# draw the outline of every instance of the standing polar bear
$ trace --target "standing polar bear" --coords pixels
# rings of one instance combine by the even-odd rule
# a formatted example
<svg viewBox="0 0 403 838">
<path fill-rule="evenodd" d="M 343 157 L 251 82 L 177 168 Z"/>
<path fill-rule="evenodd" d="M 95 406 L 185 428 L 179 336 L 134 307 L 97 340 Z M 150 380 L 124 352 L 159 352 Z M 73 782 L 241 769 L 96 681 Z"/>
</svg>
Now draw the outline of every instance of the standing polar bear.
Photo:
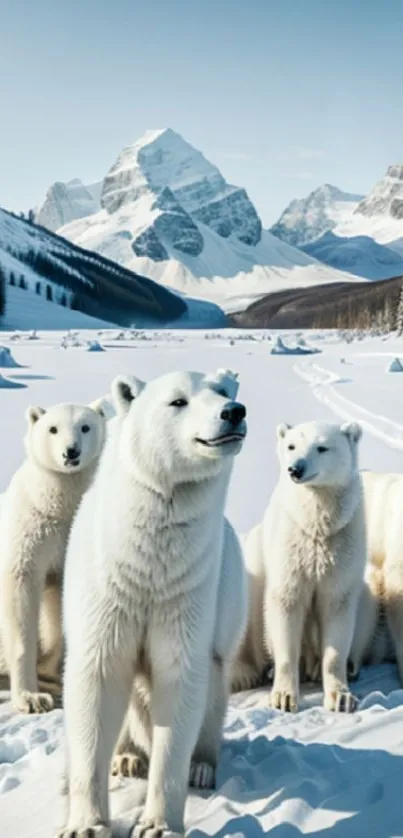
<svg viewBox="0 0 403 838">
<path fill-rule="evenodd" d="M 306 633 L 309 645 L 311 633 L 318 626 L 325 708 L 350 712 L 354 707 L 354 700 L 347 687 L 347 660 L 353 635 L 356 612 L 363 579 L 366 555 L 364 510 L 358 464 L 358 445 L 362 432 L 357 424 L 334 425 L 312 422 L 293 427 L 281 424 L 277 429 L 280 476 L 262 523 L 250 533 L 245 546 L 246 563 L 251 583 L 250 603 L 261 610 L 250 614 L 247 634 L 233 678 L 236 682 L 237 670 L 248 666 L 251 677 L 258 674 L 266 655 L 274 660 L 275 673 L 271 702 L 274 708 L 296 712 L 299 700 L 299 665 Z"/>
<path fill-rule="evenodd" d="M 101 401 L 92 406 L 61 404 L 46 410 L 40 407 L 30 407 L 27 412 L 26 459 L 14 476 L 1 500 L 0 533 L 0 673 L 10 675 L 11 703 L 17 712 L 46 712 L 54 707 L 54 700 L 50 692 L 38 692 L 38 677 L 57 689 L 60 683 L 62 657 L 61 580 L 69 531 L 73 517 L 83 494 L 89 485 L 104 443 L 105 425 Z"/>
<path fill-rule="evenodd" d="M 67 827 L 59 834 L 64 838 L 111 838 L 107 780 L 116 744 L 121 765 L 130 760 L 138 747 L 150 754 L 148 790 L 141 833 L 157 837 L 166 829 L 183 834 L 183 816 L 189 777 L 203 785 L 213 782 L 227 700 L 229 670 L 243 631 L 246 615 L 246 579 L 239 542 L 223 514 L 234 457 L 241 449 L 246 432 L 245 407 L 235 401 L 238 386 L 235 376 L 221 369 L 214 374 L 172 373 L 146 384 L 132 377 L 118 377 L 112 386 L 117 411 L 96 478 L 82 502 L 72 529 L 67 555 L 64 598 L 64 620 L 67 648 L 64 689 L 69 811 Z"/>
</svg>

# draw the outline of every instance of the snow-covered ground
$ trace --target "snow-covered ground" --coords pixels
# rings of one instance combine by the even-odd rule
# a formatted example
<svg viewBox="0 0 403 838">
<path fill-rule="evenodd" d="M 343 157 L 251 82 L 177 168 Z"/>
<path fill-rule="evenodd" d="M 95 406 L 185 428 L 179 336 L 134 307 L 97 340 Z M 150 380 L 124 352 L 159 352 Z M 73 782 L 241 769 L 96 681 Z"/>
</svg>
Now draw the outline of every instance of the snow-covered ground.
<svg viewBox="0 0 403 838">
<path fill-rule="evenodd" d="M 73 348 L 61 349 L 63 333 L 39 332 L 37 341 L 2 333 L 0 342 L 10 348 L 20 368 L 0 369 L 0 373 L 26 387 L 9 390 L 0 388 L 0 423 L 4 454 L 0 470 L 0 490 L 4 489 L 23 455 L 24 411 L 28 404 L 48 405 L 63 400 L 91 400 L 108 392 L 111 380 L 118 372 L 131 372 L 147 379 L 175 368 L 208 370 L 224 365 L 240 373 L 240 398 L 247 404 L 249 432 L 245 447 L 236 462 L 228 500 L 228 515 L 241 534 L 260 519 L 277 477 L 275 424 L 320 418 L 337 421 L 341 417 L 357 418 L 363 423 L 362 468 L 403 471 L 403 375 L 386 372 L 392 358 L 403 357 L 403 340 L 374 338 L 346 345 L 335 334 L 304 334 L 307 348 L 312 345 L 322 351 L 305 357 L 288 354 L 273 355 L 268 332 L 152 332 L 121 340 L 115 332 L 79 332 Z M 366 669 L 353 688 L 361 700 L 356 714 L 346 718 L 323 711 L 320 692 L 308 692 L 298 715 L 287 716 L 269 709 L 266 689 L 233 697 L 228 714 L 216 793 L 208 795 L 189 794 L 186 825 L 192 838 L 236 836 L 292 838 L 307 834 L 319 838 L 392 838 L 403 836 L 403 822 L 400 791 L 403 786 L 403 697 L 393 665 Z M 8 838 L 53 838 L 64 817 L 65 801 L 60 792 L 63 765 L 63 721 L 60 709 L 46 716 L 14 716 L 11 711 L 6 691 L 0 695 L 0 833 Z M 125 780 L 110 793 L 117 837 L 127 838 L 144 795 L 144 782 Z M 105 352 L 87 352 L 87 340 L 99 340 Z M 285 344 L 295 346 L 302 335 L 282 335 Z"/>
</svg>

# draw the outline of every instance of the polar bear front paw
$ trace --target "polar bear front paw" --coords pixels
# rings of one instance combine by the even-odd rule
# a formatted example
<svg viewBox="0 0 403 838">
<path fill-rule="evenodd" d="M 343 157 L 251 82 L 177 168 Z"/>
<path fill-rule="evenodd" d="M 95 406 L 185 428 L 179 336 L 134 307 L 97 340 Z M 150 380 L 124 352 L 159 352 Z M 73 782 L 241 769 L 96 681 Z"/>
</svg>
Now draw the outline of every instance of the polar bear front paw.
<svg viewBox="0 0 403 838">
<path fill-rule="evenodd" d="M 192 761 L 190 766 L 189 785 L 192 787 L 200 789 L 214 789 L 216 784 L 216 766 L 206 762 L 202 762 Z"/>
<path fill-rule="evenodd" d="M 57 838 L 112 838 L 112 830 L 108 827 L 102 824 L 101 824 L 79 829 L 69 828 L 65 829 L 58 833 Z"/>
<path fill-rule="evenodd" d="M 132 833 L 133 838 L 163 838 L 164 835 L 172 837 L 176 836 L 179 838 L 185 833 L 176 833 L 169 830 L 165 822 L 155 819 L 150 818 L 138 823 Z"/>
<path fill-rule="evenodd" d="M 20 693 L 13 699 L 12 704 L 15 711 L 19 713 L 34 714 L 46 713 L 54 709 L 54 698 L 48 693 L 24 691 Z"/>
<path fill-rule="evenodd" d="M 128 752 L 115 755 L 112 762 L 111 771 L 112 775 L 128 778 L 137 778 L 146 779 L 148 775 L 148 761 L 146 758 L 134 753 Z"/>
<path fill-rule="evenodd" d="M 324 705 L 325 709 L 335 712 L 350 713 L 355 711 L 358 702 L 355 696 L 346 689 L 339 689 L 326 693 L 324 699 Z"/>
<path fill-rule="evenodd" d="M 298 711 L 298 695 L 294 692 L 290 690 L 281 690 L 273 688 L 270 698 L 270 703 L 272 708 L 286 712 L 294 713 Z"/>
</svg>

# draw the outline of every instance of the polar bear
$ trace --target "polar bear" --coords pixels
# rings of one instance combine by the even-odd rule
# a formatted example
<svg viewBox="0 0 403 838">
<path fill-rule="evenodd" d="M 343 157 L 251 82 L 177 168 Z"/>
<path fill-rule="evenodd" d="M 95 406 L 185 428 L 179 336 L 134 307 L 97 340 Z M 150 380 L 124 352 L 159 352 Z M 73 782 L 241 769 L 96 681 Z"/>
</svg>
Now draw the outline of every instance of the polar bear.
<svg viewBox="0 0 403 838">
<path fill-rule="evenodd" d="M 148 790 L 141 830 L 143 835 L 160 836 L 165 828 L 183 834 L 183 816 L 189 777 L 196 783 L 213 782 L 227 700 L 230 666 L 243 632 L 247 606 L 246 576 L 238 539 L 223 514 L 234 457 L 241 449 L 246 433 L 245 406 L 235 401 L 238 384 L 232 372 L 220 370 L 214 374 L 170 373 L 147 384 L 133 377 L 118 376 L 111 387 L 117 411 L 94 482 L 81 503 L 71 531 L 67 554 L 64 595 L 64 622 L 67 649 L 64 694 L 69 811 L 67 827 L 59 834 L 64 838 L 111 838 L 107 782 L 115 745 L 123 764 L 138 746 L 150 754 Z"/>
<path fill-rule="evenodd" d="M 402 517 L 403 503 L 403 475 L 368 472 L 362 472 L 367 528 L 368 560 L 365 575 L 365 582 L 360 599 L 352 647 L 349 658 L 352 674 L 357 675 L 362 664 L 376 664 L 386 661 L 397 661 L 400 679 L 403 684 L 403 521 Z"/>
<path fill-rule="evenodd" d="M 25 713 L 49 711 L 54 705 L 54 699 L 48 691 L 39 691 L 39 685 L 60 690 L 60 673 L 63 649 L 61 617 L 61 579 L 68 536 L 72 519 L 83 494 L 89 485 L 104 443 L 105 423 L 101 400 L 89 407 L 79 404 L 59 404 L 46 410 L 40 407 L 29 407 L 26 415 L 28 427 L 25 441 L 26 459 L 13 477 L 1 500 L 0 529 L 0 673 L 10 676 L 11 699 L 14 710 Z"/>
<path fill-rule="evenodd" d="M 256 675 L 266 655 L 274 659 L 275 673 L 271 701 L 273 708 L 291 711 L 297 711 L 299 698 L 299 666 L 306 631 L 309 640 L 313 629 L 312 623 L 318 622 L 324 692 L 324 704 L 327 709 L 349 711 L 354 710 L 354 700 L 347 687 L 347 659 L 353 634 L 356 611 L 364 574 L 366 554 L 364 510 L 358 464 L 358 445 L 362 430 L 355 423 L 338 426 L 319 422 L 311 422 L 293 427 L 281 424 L 277 430 L 280 476 L 262 523 L 251 534 L 246 544 L 245 559 L 249 575 L 255 575 L 255 591 L 261 590 L 259 605 L 261 618 L 250 613 L 246 644 L 241 665 L 246 661 Z"/>
</svg>

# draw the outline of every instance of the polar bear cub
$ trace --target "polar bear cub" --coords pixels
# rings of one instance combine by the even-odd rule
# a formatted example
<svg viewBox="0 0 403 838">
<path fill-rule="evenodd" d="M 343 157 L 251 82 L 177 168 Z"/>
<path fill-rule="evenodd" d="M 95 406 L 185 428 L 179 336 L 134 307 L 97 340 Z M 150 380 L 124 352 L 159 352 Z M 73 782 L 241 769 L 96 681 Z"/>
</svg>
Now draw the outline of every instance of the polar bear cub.
<svg viewBox="0 0 403 838">
<path fill-rule="evenodd" d="M 120 753 L 137 743 L 150 752 L 148 789 L 141 834 L 160 836 L 165 828 L 182 834 L 185 801 L 190 775 L 197 782 L 208 766 L 214 774 L 227 700 L 229 669 L 245 626 L 247 593 L 242 554 L 234 532 L 224 517 L 224 508 L 234 457 L 241 449 L 246 432 L 245 406 L 235 401 L 238 385 L 233 374 L 220 370 L 216 374 L 172 373 L 148 383 L 129 377 L 118 377 L 111 387 L 117 409 L 96 478 L 82 502 L 72 528 L 67 555 L 64 597 L 64 622 L 67 646 L 64 693 L 69 801 L 68 825 L 60 834 L 65 838 L 111 837 L 107 786 L 111 761 L 120 734 Z M 150 728 L 139 710 L 138 687 L 143 675 L 149 684 Z"/>
<path fill-rule="evenodd" d="M 17 712 L 46 712 L 54 707 L 54 700 L 49 692 L 38 692 L 38 677 L 55 686 L 59 684 L 63 649 L 61 617 L 61 579 L 68 536 L 73 516 L 81 499 L 91 480 L 104 443 L 105 423 L 101 406 L 97 402 L 93 406 L 61 404 L 46 410 L 40 407 L 30 407 L 27 412 L 26 459 L 15 474 L 1 500 L 0 531 L 0 673 L 10 675 L 11 703 Z"/>
<path fill-rule="evenodd" d="M 368 559 L 365 576 L 365 581 L 360 600 L 350 658 L 352 674 L 357 675 L 362 664 L 376 664 L 385 661 L 397 660 L 400 679 L 403 684 L 403 479 L 403 475 L 363 472 L 361 476 L 363 484 L 367 526 Z"/>
<path fill-rule="evenodd" d="M 274 658 L 275 673 L 271 701 L 273 708 L 291 711 L 297 711 L 299 699 L 299 666 L 302 649 L 304 629 L 312 617 L 318 621 L 324 694 L 324 704 L 327 709 L 350 711 L 354 708 L 354 700 L 347 687 L 347 659 L 353 634 L 357 605 L 363 579 L 366 555 L 364 510 L 358 464 L 358 445 L 362 430 L 355 424 L 331 425 L 317 421 L 290 427 L 282 424 L 277 429 L 280 476 L 259 531 L 250 542 L 251 551 L 258 549 L 261 555 L 246 556 L 247 567 L 261 565 L 264 580 L 263 625 L 265 651 Z"/>
</svg>

